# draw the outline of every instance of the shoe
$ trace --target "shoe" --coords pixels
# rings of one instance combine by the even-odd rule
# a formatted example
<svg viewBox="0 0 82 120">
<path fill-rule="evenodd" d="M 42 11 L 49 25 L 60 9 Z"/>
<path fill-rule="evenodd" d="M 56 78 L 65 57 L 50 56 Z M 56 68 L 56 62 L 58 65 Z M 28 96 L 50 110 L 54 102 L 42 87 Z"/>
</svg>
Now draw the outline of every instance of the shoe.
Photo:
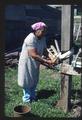
<svg viewBox="0 0 82 120">
<path fill-rule="evenodd" d="M 22 97 L 23 103 L 27 103 L 30 102 L 30 98 L 28 98 Z"/>
</svg>

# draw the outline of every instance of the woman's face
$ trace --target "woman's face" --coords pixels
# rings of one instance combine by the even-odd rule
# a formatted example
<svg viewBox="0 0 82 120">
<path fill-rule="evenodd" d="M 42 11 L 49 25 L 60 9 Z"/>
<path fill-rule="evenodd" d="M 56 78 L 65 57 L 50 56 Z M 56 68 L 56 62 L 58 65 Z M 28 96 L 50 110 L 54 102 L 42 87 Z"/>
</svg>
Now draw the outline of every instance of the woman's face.
<svg viewBox="0 0 82 120">
<path fill-rule="evenodd" d="M 35 32 L 36 36 L 40 38 L 43 38 L 41 37 L 45 36 L 46 32 L 46 28 L 42 28 L 44 29 L 40 29 Z"/>
</svg>

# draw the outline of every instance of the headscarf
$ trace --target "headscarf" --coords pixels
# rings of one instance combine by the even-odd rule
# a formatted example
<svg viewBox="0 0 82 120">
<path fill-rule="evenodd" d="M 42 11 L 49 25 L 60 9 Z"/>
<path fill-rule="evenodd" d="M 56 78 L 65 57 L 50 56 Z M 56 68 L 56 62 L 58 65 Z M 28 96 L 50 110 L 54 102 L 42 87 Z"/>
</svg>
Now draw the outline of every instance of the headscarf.
<svg viewBox="0 0 82 120">
<path fill-rule="evenodd" d="M 35 23 L 32 25 L 31 26 L 32 29 L 36 31 L 36 30 L 40 29 L 44 29 L 43 28 L 48 26 L 43 22 L 38 22 L 36 23 Z"/>
</svg>

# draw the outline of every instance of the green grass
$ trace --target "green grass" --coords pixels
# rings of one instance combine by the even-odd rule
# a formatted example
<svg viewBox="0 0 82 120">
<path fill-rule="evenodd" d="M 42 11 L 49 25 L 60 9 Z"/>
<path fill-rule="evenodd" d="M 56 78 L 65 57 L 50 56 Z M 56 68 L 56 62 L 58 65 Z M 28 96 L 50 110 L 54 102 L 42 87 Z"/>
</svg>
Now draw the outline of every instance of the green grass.
<svg viewBox="0 0 82 120">
<path fill-rule="evenodd" d="M 60 98 L 60 81 L 61 83 L 60 75 L 56 72 L 53 71 L 49 69 L 41 69 L 40 72 L 39 82 L 37 86 L 36 93 L 38 97 L 38 101 L 27 104 L 31 107 L 31 112 L 33 115 L 45 118 L 62 117 L 70 117 L 71 113 L 70 112 L 66 113 L 65 113 L 61 110 L 53 106 L 53 103 L 59 100 Z M 22 88 L 20 88 L 17 84 L 17 67 L 15 68 L 11 68 L 5 69 L 5 116 L 8 116 L 13 117 L 13 110 L 16 105 L 25 104 L 23 103 L 22 102 L 22 97 L 23 93 L 22 92 Z M 75 76 L 75 78 L 74 76 L 72 80 L 73 82 L 72 88 L 73 87 L 75 89 L 79 89 L 80 87 L 80 78 Z"/>
</svg>

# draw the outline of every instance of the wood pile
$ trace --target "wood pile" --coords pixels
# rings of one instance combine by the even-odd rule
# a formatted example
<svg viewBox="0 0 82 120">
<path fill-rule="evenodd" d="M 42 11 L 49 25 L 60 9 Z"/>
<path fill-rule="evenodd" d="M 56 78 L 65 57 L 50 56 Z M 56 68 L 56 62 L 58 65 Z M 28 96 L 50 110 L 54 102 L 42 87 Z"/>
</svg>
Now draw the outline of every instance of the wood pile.
<svg viewBox="0 0 82 120">
<path fill-rule="evenodd" d="M 5 67 L 9 66 L 12 67 L 18 64 L 19 56 L 20 55 L 19 51 L 15 51 L 17 52 L 5 53 Z"/>
</svg>

